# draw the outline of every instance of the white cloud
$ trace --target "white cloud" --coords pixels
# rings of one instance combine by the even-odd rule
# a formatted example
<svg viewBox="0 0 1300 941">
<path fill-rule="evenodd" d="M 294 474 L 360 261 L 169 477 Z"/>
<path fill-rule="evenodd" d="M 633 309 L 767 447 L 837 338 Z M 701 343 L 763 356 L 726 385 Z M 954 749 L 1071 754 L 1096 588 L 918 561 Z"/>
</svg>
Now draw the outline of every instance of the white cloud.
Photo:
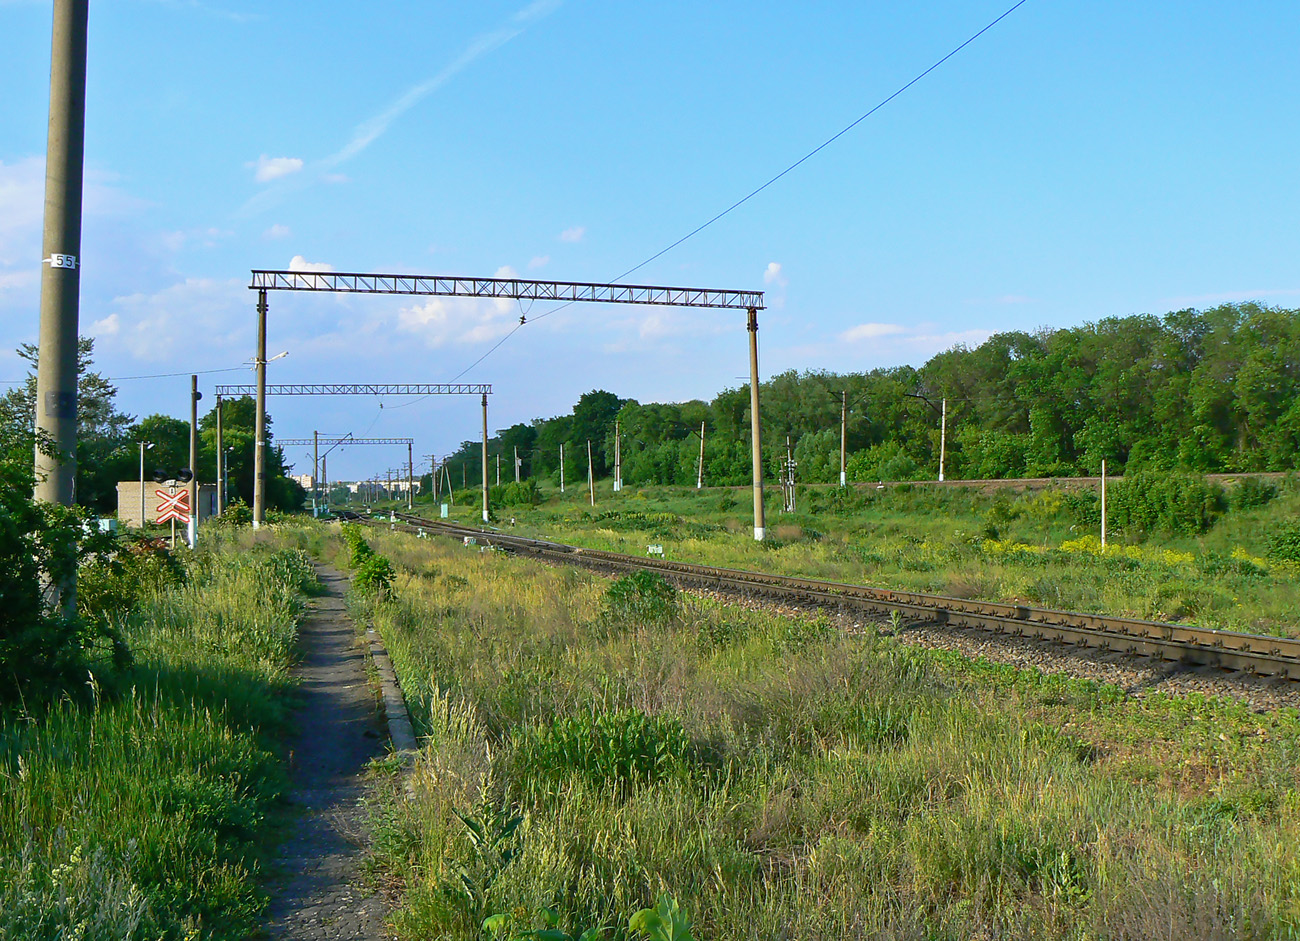
<svg viewBox="0 0 1300 941">
<path fill-rule="evenodd" d="M 301 158 L 281 157 L 272 158 L 262 153 L 256 161 L 249 162 L 244 165 L 255 170 L 255 178 L 257 182 L 268 182 L 290 175 L 299 171 L 303 168 L 304 162 Z"/>
<path fill-rule="evenodd" d="M 784 288 L 788 283 L 787 279 L 782 274 L 782 264 L 775 262 L 770 262 L 766 267 L 764 271 L 763 278 L 764 283 L 770 285 L 774 284 L 778 287 Z"/>
<path fill-rule="evenodd" d="M 398 326 L 400 330 L 422 337 L 429 347 L 436 348 L 454 344 L 458 345 L 480 343 L 501 338 L 518 325 L 519 309 L 514 299 L 502 298 L 432 297 L 425 303 L 399 309 Z M 514 279 L 519 275 L 511 266 L 502 266 L 493 276 L 499 279 Z"/>
<path fill-rule="evenodd" d="M 334 172 L 328 172 L 322 174 L 320 178 L 322 182 L 333 184 L 341 184 L 349 182 L 350 178 L 346 174 Z"/>
<path fill-rule="evenodd" d="M 550 260 L 550 256 L 546 255 L 541 255 L 531 258 L 527 266 L 530 269 L 538 269 L 543 267 L 548 264 Z"/>
<path fill-rule="evenodd" d="M 276 223 L 269 227 L 263 234 L 263 238 L 268 239 L 280 239 L 288 237 L 291 233 L 290 228 L 286 225 Z"/>
<path fill-rule="evenodd" d="M 193 363 L 199 353 L 228 352 L 243 358 L 254 323 L 245 282 L 240 279 L 219 280 L 204 278 L 190 278 L 154 292 L 119 296 L 112 301 L 114 312 L 92 324 L 97 336 L 105 339 L 105 349 L 125 350 L 139 360 L 150 362 L 174 361 L 180 358 Z"/>
<path fill-rule="evenodd" d="M 845 342 L 858 342 L 866 340 L 872 340 L 906 333 L 908 329 L 901 325 L 882 323 L 863 323 L 855 326 L 839 334 L 839 339 Z"/>
<path fill-rule="evenodd" d="M 581 226 L 576 226 L 565 230 L 559 234 L 559 239 L 564 242 L 575 243 L 581 241 L 585 234 L 585 227 Z"/>
<path fill-rule="evenodd" d="M 288 268 L 289 271 L 305 272 L 328 272 L 333 271 L 333 267 L 327 263 L 309 262 L 301 255 L 294 255 L 290 261 Z"/>
</svg>

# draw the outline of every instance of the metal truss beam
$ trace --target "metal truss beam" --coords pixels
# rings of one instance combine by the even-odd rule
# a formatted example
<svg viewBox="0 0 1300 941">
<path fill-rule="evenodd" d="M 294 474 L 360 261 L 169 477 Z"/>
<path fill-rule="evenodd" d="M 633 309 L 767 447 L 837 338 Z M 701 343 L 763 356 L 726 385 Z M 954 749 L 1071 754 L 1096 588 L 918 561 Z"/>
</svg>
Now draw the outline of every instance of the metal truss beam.
<svg viewBox="0 0 1300 941">
<path fill-rule="evenodd" d="M 359 273 L 303 272 L 276 270 L 253 270 L 250 289 L 261 291 L 297 291 L 343 293 L 456 296 L 571 302 L 611 303 L 751 310 L 764 309 L 764 292 L 720 290 L 697 288 L 505 279 Z"/>
<path fill-rule="evenodd" d="M 380 438 L 330 437 L 321 436 L 317 438 L 278 438 L 274 440 L 274 444 L 289 447 L 315 445 L 323 446 L 356 445 L 400 445 L 404 446 L 413 445 L 415 439 L 406 437 Z"/>
<path fill-rule="evenodd" d="M 438 394 L 461 395 L 481 395 L 492 394 L 491 384 L 450 383 L 436 384 L 406 383 L 362 384 L 325 383 L 321 384 L 269 384 L 265 386 L 265 395 L 433 395 Z M 257 385 L 220 385 L 216 387 L 216 395 L 236 397 L 256 394 Z"/>
</svg>

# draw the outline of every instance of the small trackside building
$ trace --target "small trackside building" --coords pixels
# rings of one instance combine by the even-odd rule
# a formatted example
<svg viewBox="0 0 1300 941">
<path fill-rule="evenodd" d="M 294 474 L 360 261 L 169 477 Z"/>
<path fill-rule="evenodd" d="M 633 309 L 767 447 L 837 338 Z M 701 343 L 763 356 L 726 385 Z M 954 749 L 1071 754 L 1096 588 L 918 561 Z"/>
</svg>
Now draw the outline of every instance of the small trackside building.
<svg viewBox="0 0 1300 941">
<path fill-rule="evenodd" d="M 118 498 L 117 515 L 121 526 L 140 527 L 140 482 L 136 480 L 118 482 L 116 487 Z M 216 484 L 201 484 L 198 490 L 199 524 L 216 513 Z M 145 509 L 147 518 L 151 523 L 156 520 L 161 499 L 156 491 L 168 492 L 168 486 L 147 479 L 144 484 L 145 494 Z M 184 485 L 177 490 L 184 489 Z"/>
</svg>

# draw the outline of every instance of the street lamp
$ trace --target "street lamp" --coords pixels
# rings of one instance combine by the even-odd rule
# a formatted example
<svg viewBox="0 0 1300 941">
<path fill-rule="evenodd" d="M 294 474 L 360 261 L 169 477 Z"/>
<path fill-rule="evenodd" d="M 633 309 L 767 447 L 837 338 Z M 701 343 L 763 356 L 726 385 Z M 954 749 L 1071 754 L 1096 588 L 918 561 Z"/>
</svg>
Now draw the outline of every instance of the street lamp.
<svg viewBox="0 0 1300 941">
<path fill-rule="evenodd" d="M 144 472 L 144 452 L 153 448 L 155 444 L 148 442 L 140 441 L 139 463 L 140 485 L 139 489 L 140 505 L 140 526 L 143 531 L 146 524 L 146 506 Z"/>
</svg>

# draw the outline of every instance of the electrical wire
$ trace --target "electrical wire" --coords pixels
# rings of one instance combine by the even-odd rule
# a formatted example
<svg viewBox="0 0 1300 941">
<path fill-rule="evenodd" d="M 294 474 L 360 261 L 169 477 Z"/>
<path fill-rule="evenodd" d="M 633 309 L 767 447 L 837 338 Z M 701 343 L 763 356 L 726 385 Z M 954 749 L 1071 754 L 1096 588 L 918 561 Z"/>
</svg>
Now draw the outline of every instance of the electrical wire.
<svg viewBox="0 0 1300 941">
<path fill-rule="evenodd" d="M 681 245 L 734 211 L 793 171 L 862 123 L 943 65 L 1025 4 L 1029 0 L 1018 0 L 1013 5 L 932 64 L 857 118 L 794 162 L 709 219 L 675 241 L 619 275 L 607 283 L 617 283 Z M 456 379 L 462 377 L 489 356 L 525 324 L 521 323 L 486 353 L 459 374 Z M 570 301 L 532 318 L 529 322 L 536 322 L 573 305 L 575 301 Z"/>
</svg>

